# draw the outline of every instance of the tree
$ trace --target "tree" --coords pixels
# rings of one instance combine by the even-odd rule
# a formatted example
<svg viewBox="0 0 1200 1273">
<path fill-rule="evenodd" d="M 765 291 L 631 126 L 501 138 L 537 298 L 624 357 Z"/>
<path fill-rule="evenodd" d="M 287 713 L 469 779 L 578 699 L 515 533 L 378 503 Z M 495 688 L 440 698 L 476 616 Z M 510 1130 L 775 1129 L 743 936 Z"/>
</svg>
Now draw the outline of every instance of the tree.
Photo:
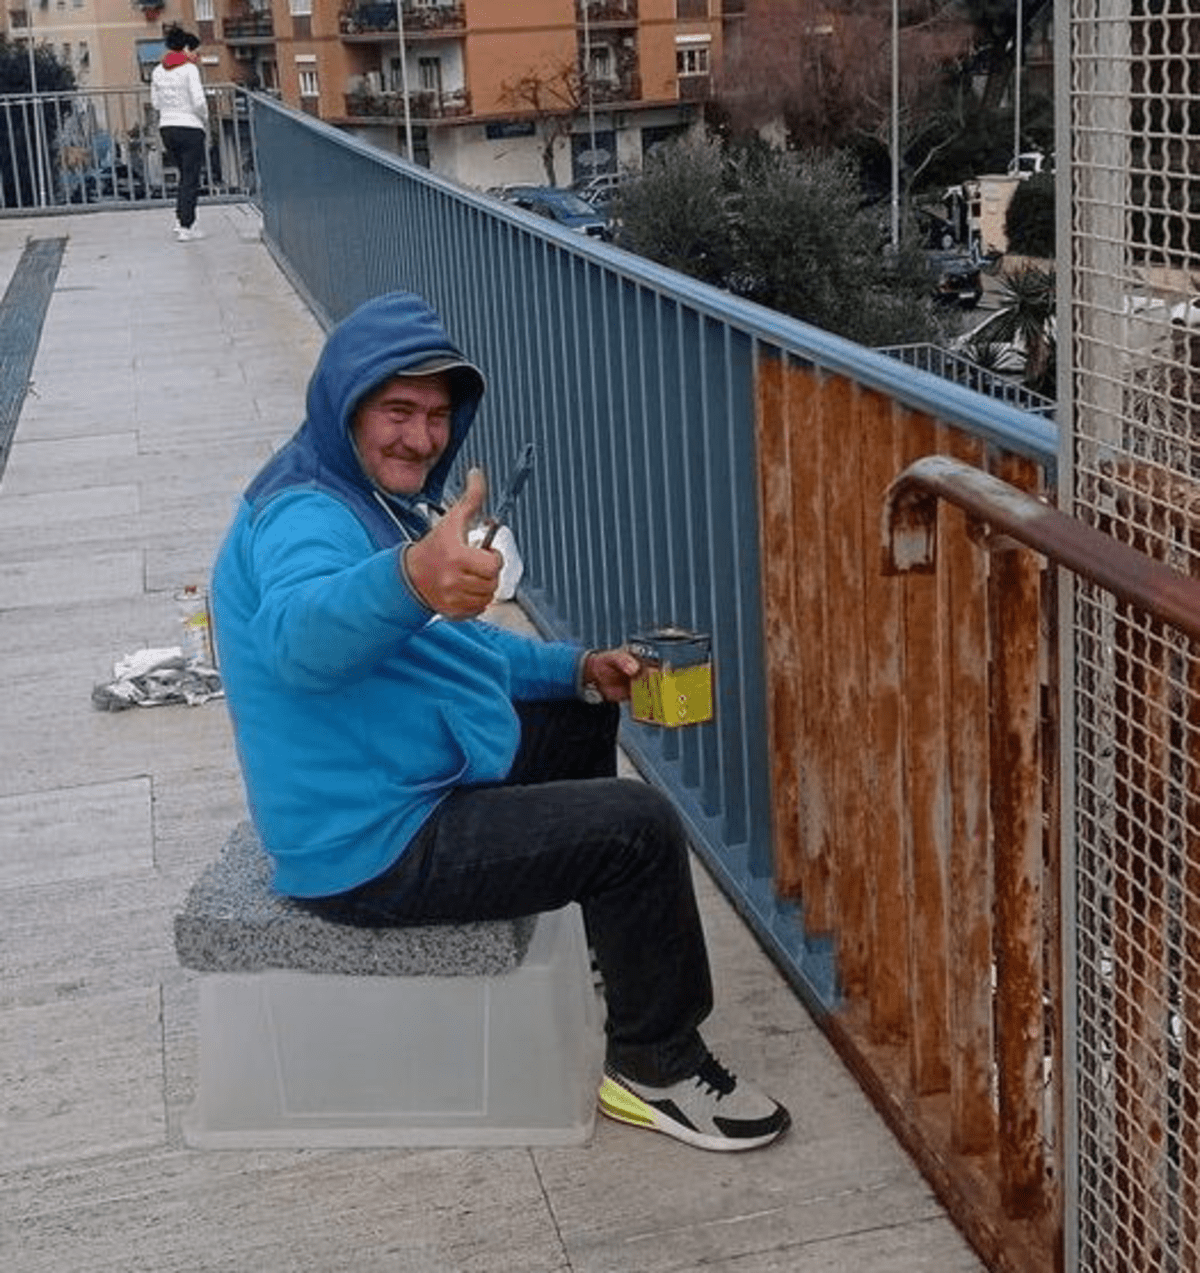
<svg viewBox="0 0 1200 1273">
<path fill-rule="evenodd" d="M 892 0 L 748 0 L 740 41 L 727 57 L 718 91 L 736 129 L 757 129 L 782 122 L 790 146 L 799 149 L 872 149 L 890 155 L 892 114 Z M 972 31 L 947 0 L 908 0 L 902 9 L 898 46 L 900 136 L 908 180 L 914 179 L 959 127 L 960 106 L 953 92 L 954 73 L 969 51 Z"/>
<path fill-rule="evenodd" d="M 1014 191 L 1005 214 L 1005 232 L 1009 253 L 1051 259 L 1055 254 L 1055 178 L 1050 172 L 1044 172 L 1027 178 Z"/>
<path fill-rule="evenodd" d="M 886 235 L 875 210 L 862 207 L 858 167 L 847 153 L 784 152 L 758 142 L 725 150 L 713 139 L 691 138 L 667 148 L 648 161 L 642 176 L 623 184 L 617 209 L 621 245 L 675 269 L 864 344 L 875 345 L 931 339 L 937 332 L 927 267 L 918 248 L 906 248 L 894 256 L 885 250 Z"/>
<path fill-rule="evenodd" d="M 42 174 L 52 170 L 49 160 L 54 151 L 58 127 L 70 112 L 52 97 L 36 101 L 31 96 L 33 84 L 28 46 L 0 32 L 0 95 L 13 95 L 18 99 L 8 104 L 5 119 L 5 144 L 0 149 L 0 185 L 5 206 L 32 206 L 37 202 L 39 141 L 41 145 Z M 75 77 L 70 67 L 58 61 L 49 44 L 35 45 L 33 64 L 39 97 L 75 89 Z"/>
<path fill-rule="evenodd" d="M 726 166 L 721 146 L 713 139 L 690 134 L 678 142 L 658 147 L 647 159 L 641 174 L 620 185 L 614 197 L 612 211 L 621 245 L 673 269 L 718 286 L 724 285 L 733 267 L 734 257 L 728 198 L 721 193 L 726 184 Z"/>
<path fill-rule="evenodd" d="M 977 329 L 968 352 L 979 365 L 989 365 L 999 347 L 1006 346 L 1024 351 L 1023 383 L 1030 388 L 1049 397 L 1056 395 L 1056 279 L 1054 270 L 1031 265 L 1001 274 L 999 292 L 1000 306 L 996 313 Z"/>
<path fill-rule="evenodd" d="M 502 82 L 499 97 L 503 103 L 532 115 L 541 143 L 541 156 L 548 185 L 557 185 L 555 159 L 559 143 L 570 137 L 575 122 L 586 107 L 586 81 L 576 63 L 562 63 L 548 70 L 529 70 L 514 80 Z"/>
</svg>

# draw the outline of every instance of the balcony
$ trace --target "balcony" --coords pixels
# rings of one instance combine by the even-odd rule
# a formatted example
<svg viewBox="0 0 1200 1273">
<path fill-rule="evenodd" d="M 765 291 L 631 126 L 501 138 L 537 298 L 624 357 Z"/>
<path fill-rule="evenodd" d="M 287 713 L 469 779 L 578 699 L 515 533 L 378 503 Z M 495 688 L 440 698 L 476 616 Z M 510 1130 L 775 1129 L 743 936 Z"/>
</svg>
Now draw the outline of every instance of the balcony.
<svg viewBox="0 0 1200 1273">
<path fill-rule="evenodd" d="M 576 22 L 579 27 L 587 26 L 592 29 L 607 27 L 636 25 L 639 18 L 638 0 L 576 0 Z"/>
<path fill-rule="evenodd" d="M 403 6 L 405 37 L 417 39 L 465 32 L 466 23 L 465 6 L 461 3 L 431 6 L 416 6 L 406 2 Z M 394 36 L 397 31 L 397 19 L 395 3 L 364 3 L 352 5 L 343 10 L 339 17 L 339 29 L 344 38 L 374 39 L 390 33 Z"/>
<path fill-rule="evenodd" d="M 623 73 L 613 79 L 594 78 L 590 81 L 591 101 L 597 105 L 640 101 L 642 93 L 642 85 L 640 73 L 634 69 Z"/>
<path fill-rule="evenodd" d="M 273 41 L 275 37 L 273 15 L 268 12 L 248 12 L 233 14 L 224 17 L 221 24 L 222 36 L 226 43 L 250 44 Z"/>
<path fill-rule="evenodd" d="M 470 93 L 465 89 L 438 93 L 421 89 L 409 92 L 409 115 L 415 121 L 427 122 L 460 118 L 471 115 Z M 346 94 L 344 99 L 347 118 L 353 119 L 403 118 L 405 114 L 404 94 L 398 91 L 383 91 L 357 90 Z"/>
</svg>

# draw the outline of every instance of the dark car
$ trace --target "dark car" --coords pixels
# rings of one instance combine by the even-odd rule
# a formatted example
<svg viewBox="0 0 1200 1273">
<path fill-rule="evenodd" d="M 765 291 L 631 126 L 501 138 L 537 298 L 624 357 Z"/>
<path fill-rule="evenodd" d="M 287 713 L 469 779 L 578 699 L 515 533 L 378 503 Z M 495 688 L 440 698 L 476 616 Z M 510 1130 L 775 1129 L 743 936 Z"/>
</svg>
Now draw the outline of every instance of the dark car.
<svg viewBox="0 0 1200 1273">
<path fill-rule="evenodd" d="M 571 191 L 551 186 L 512 185 L 497 188 L 493 191 L 499 198 L 554 221 L 558 224 L 593 237 L 607 239 L 611 237 L 609 221 L 590 204 Z"/>
<path fill-rule="evenodd" d="M 980 267 L 968 257 L 955 253 L 931 251 L 925 254 L 934 281 L 933 294 L 938 302 L 966 309 L 974 308 L 982 297 L 983 289 Z"/>
</svg>

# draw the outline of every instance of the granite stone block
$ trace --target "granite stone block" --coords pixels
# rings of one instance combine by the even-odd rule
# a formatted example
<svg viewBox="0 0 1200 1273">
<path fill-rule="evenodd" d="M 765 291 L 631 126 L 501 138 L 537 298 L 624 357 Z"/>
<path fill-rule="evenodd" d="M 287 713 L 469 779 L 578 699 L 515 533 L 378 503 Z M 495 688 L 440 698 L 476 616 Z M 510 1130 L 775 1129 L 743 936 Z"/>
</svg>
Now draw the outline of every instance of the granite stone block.
<svg viewBox="0 0 1200 1273">
<path fill-rule="evenodd" d="M 536 915 L 507 921 L 383 928 L 356 927 L 329 922 L 271 889 L 271 862 L 250 822 L 243 822 L 234 829 L 217 860 L 206 868 L 188 892 L 183 909 L 175 917 L 175 947 L 181 965 L 200 972 L 257 972 L 269 969 L 290 969 L 318 973 L 381 976 L 491 976 L 518 968 L 526 953 L 536 924 Z"/>
</svg>

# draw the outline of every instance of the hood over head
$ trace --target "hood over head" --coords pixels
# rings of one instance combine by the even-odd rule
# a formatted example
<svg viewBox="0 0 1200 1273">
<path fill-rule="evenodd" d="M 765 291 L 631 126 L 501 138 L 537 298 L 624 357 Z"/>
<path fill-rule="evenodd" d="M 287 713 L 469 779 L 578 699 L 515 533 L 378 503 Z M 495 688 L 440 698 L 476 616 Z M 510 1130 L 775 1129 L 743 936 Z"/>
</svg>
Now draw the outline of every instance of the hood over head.
<svg viewBox="0 0 1200 1273">
<path fill-rule="evenodd" d="M 421 296 L 410 293 L 389 293 L 365 302 L 330 331 L 308 385 L 305 421 L 290 441 L 266 464 L 244 493 L 256 512 L 271 498 L 285 490 L 305 486 L 330 492 L 345 501 L 365 526 L 378 547 L 388 547 L 407 537 L 396 521 L 417 537 L 429 528 L 416 506 L 423 502 L 439 503 L 449 474 L 473 422 L 485 388 L 482 374 L 451 341 L 438 315 Z M 445 451 L 431 471 L 421 492 L 413 496 L 393 495 L 378 488 L 363 469 L 350 432 L 355 409 L 368 394 L 394 376 L 432 374 L 445 371 L 450 379 L 452 401 L 450 438 Z"/>
</svg>

